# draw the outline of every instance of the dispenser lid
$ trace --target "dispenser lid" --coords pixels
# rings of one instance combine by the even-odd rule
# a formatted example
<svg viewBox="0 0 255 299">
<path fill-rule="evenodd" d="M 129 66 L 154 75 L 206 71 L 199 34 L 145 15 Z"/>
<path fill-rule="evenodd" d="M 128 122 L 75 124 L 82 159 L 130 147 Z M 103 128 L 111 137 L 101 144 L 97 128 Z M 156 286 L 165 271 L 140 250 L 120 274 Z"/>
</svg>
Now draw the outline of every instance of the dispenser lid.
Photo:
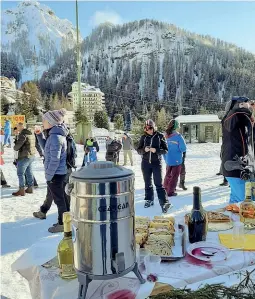
<svg viewBox="0 0 255 299">
<path fill-rule="evenodd" d="M 115 164 L 115 163 L 107 161 L 96 161 L 98 162 L 93 162 L 87 166 L 83 167 L 80 169 L 72 173 L 72 178 L 76 179 L 89 180 L 94 180 L 111 179 L 125 177 L 134 175 L 134 172 L 131 170 Z"/>
</svg>

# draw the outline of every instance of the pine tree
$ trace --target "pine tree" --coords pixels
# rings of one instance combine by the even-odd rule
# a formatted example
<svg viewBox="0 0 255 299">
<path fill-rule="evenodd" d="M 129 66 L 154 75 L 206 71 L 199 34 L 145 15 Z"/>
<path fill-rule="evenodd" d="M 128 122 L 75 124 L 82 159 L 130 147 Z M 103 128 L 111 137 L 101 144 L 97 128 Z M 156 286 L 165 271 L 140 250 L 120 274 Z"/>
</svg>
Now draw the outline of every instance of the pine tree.
<svg viewBox="0 0 255 299">
<path fill-rule="evenodd" d="M 45 94 L 43 97 L 44 109 L 47 111 L 51 110 L 50 109 L 50 97 L 49 96 Z"/>
<path fill-rule="evenodd" d="M 32 101 L 30 96 L 26 93 L 24 93 L 21 98 L 21 99 L 18 103 L 16 107 L 16 109 L 15 113 L 23 115 L 25 115 L 26 121 L 34 116 L 33 106 L 31 104 Z"/>
<path fill-rule="evenodd" d="M 123 115 L 119 114 L 116 114 L 114 117 L 114 123 L 115 129 L 120 130 L 124 130 L 124 120 Z"/>
<path fill-rule="evenodd" d="M 97 111 L 96 113 L 95 111 L 94 119 L 94 123 L 95 127 L 100 128 L 104 128 L 108 130 L 109 128 L 108 116 L 106 112 L 104 111 Z"/>
<path fill-rule="evenodd" d="M 20 108 L 23 107 L 23 108 L 28 114 L 32 113 L 32 115 L 38 115 L 39 113 L 38 107 L 41 105 L 41 101 L 42 99 L 40 91 L 37 86 L 33 81 L 27 81 L 29 82 L 25 82 L 21 87 L 22 91 L 24 92 L 24 94 L 21 100 L 22 100 L 22 102 Z M 26 101 L 26 103 L 23 102 Z M 28 105 L 29 107 L 26 106 Z"/>
<path fill-rule="evenodd" d="M 157 127 L 160 132 L 164 132 L 166 129 L 168 122 L 166 113 L 165 108 L 161 108 L 161 110 L 157 112 L 156 121 L 156 123 Z"/>
<path fill-rule="evenodd" d="M 77 123 L 87 124 L 88 123 L 88 119 L 86 115 L 86 112 L 83 106 L 80 104 L 75 112 L 75 119 Z"/>
<path fill-rule="evenodd" d="M 50 110 L 57 110 L 62 108 L 63 107 L 61 101 L 60 103 L 59 97 L 57 93 L 56 92 L 52 98 L 51 96 L 50 106 Z"/>
</svg>

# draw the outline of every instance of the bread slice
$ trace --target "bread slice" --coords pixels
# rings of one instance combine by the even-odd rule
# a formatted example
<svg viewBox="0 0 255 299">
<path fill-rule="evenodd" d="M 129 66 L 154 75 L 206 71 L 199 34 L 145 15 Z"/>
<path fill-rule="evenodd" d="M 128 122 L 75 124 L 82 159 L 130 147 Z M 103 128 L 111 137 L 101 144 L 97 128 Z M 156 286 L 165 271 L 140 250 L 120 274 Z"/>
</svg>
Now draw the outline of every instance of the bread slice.
<svg viewBox="0 0 255 299">
<path fill-rule="evenodd" d="M 138 233 L 148 234 L 148 225 L 142 224 L 136 224 L 135 228 L 135 232 Z"/>
<path fill-rule="evenodd" d="M 171 230 L 175 229 L 174 228 L 174 226 L 172 222 L 168 221 L 169 222 L 164 222 L 163 220 L 163 222 L 157 219 L 158 220 L 152 220 L 150 223 L 150 228 L 163 228 Z"/>
<path fill-rule="evenodd" d="M 173 223 L 174 225 L 175 223 L 175 218 L 172 216 L 164 216 L 166 217 L 158 216 L 154 216 L 154 220 L 160 220 L 158 219 L 167 220 Z"/>
<path fill-rule="evenodd" d="M 135 222 L 136 224 L 140 224 L 149 225 L 150 221 L 150 218 L 149 217 L 137 216 L 135 218 Z"/>
</svg>

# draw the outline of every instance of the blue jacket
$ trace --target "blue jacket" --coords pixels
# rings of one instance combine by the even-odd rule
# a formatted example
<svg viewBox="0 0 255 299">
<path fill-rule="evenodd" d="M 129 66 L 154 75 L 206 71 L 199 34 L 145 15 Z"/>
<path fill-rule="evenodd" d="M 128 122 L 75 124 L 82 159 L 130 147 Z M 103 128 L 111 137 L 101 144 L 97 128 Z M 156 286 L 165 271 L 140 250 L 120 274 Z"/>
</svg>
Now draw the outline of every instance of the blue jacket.
<svg viewBox="0 0 255 299">
<path fill-rule="evenodd" d="M 7 135 L 11 135 L 11 125 L 10 120 L 8 120 L 5 122 L 4 129 L 4 134 Z"/>
<path fill-rule="evenodd" d="M 45 162 L 44 160 L 45 176 L 47 181 L 51 181 L 55 174 L 62 175 L 67 174 L 67 167 L 66 163 L 67 155 L 67 146 L 66 137 L 68 134 L 68 130 L 64 124 L 54 126 L 49 130 L 47 139 L 44 138 L 43 134 L 38 134 L 37 137 L 41 147 L 43 148 L 44 152 Z"/>
<path fill-rule="evenodd" d="M 183 161 L 183 152 L 186 152 L 186 144 L 181 134 L 177 132 L 173 132 L 170 136 L 167 136 L 167 139 L 166 139 L 168 147 L 168 153 L 164 155 L 165 163 L 166 161 L 167 166 L 174 166 L 181 165 Z"/>
</svg>

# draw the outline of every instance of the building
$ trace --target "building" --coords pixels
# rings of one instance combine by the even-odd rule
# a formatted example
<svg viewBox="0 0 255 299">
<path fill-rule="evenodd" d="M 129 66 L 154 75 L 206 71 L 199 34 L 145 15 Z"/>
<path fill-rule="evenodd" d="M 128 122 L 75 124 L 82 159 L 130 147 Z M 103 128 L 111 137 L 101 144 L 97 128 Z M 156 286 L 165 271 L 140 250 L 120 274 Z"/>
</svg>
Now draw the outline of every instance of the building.
<svg viewBox="0 0 255 299">
<path fill-rule="evenodd" d="M 180 125 L 180 132 L 184 137 L 186 142 L 191 143 L 195 142 L 202 143 L 206 142 L 219 143 L 220 134 L 221 126 L 221 122 L 218 116 L 214 115 L 207 114 L 205 115 L 183 115 L 176 117 Z"/>
<path fill-rule="evenodd" d="M 88 118 L 88 120 L 92 122 L 94 119 L 94 115 L 96 111 L 101 111 L 105 109 L 104 94 L 100 89 L 85 83 L 81 83 L 81 103 L 79 103 L 78 94 L 78 82 L 74 82 L 72 85 L 72 90 L 68 95 L 72 100 L 73 106 L 73 110 L 76 111 L 80 106 L 81 104 L 82 108 L 84 108 L 86 115 Z"/>
</svg>

